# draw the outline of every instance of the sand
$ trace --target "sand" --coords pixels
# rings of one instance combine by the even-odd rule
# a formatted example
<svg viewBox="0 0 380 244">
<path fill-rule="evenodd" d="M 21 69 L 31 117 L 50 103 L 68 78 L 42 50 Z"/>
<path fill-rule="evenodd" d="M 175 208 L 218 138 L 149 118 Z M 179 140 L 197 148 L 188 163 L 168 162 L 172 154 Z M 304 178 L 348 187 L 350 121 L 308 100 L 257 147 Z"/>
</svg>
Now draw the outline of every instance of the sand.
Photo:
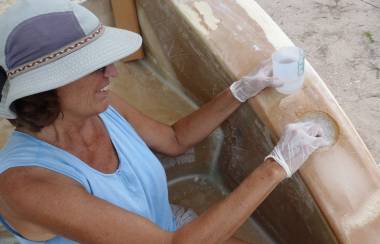
<svg viewBox="0 0 380 244">
<path fill-rule="evenodd" d="M 380 164 L 380 0 L 297 0 L 279 1 L 256 0 L 298 46 L 305 50 L 306 57 L 320 75 L 337 99 L 343 109 L 351 120 L 378 164 Z"/>
</svg>

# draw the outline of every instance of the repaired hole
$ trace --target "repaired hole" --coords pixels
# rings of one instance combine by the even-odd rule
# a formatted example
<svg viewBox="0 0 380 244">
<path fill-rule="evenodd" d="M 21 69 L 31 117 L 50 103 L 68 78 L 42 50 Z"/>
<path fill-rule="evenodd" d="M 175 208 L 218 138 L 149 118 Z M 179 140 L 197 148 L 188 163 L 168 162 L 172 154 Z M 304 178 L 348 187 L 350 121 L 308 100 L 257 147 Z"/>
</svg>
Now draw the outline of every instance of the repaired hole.
<svg viewBox="0 0 380 244">
<path fill-rule="evenodd" d="M 319 137 L 324 136 L 328 142 L 328 146 L 331 146 L 336 143 L 339 133 L 339 128 L 336 122 L 331 116 L 324 112 L 318 112 L 320 111 L 316 112 L 309 112 L 303 115 L 300 119 L 301 122 L 311 121 L 316 123 L 321 126 L 324 135 L 318 135 L 315 137 Z"/>
</svg>

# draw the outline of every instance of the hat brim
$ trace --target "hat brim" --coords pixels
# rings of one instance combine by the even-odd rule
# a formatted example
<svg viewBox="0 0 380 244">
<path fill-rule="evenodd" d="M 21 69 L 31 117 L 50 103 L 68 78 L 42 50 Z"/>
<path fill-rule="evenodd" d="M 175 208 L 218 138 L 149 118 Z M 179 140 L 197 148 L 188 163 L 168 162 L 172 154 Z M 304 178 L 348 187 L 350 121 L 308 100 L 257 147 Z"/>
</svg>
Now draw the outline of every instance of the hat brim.
<svg viewBox="0 0 380 244">
<path fill-rule="evenodd" d="M 13 119 L 17 117 L 9 108 L 10 104 L 14 101 L 20 98 L 64 86 L 85 76 L 98 69 L 117 61 L 134 53 L 141 47 L 142 39 L 140 35 L 136 33 L 121 29 L 105 26 L 105 31 L 100 37 L 91 43 L 70 54 L 55 61 L 42 66 L 19 75 L 10 80 L 8 88 L 6 92 L 6 97 L 2 99 L 0 106 L 0 117 L 4 118 Z"/>
</svg>

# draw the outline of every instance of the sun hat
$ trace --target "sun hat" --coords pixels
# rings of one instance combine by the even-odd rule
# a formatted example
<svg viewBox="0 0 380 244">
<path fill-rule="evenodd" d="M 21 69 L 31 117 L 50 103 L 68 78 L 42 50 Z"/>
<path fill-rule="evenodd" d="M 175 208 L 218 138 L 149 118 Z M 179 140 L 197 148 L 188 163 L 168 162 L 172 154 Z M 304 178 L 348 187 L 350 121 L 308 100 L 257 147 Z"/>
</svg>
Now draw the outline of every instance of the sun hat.
<svg viewBox="0 0 380 244">
<path fill-rule="evenodd" d="M 96 70 L 134 53 L 142 45 L 142 39 L 140 35 L 129 31 L 102 25 L 97 17 L 91 12 L 82 6 L 67 0 L 16 0 L 0 17 L 0 88 L 1 92 L 0 117 L 12 119 L 17 117 L 10 109 L 11 103 L 20 98 L 60 87 L 79 79 Z"/>
</svg>

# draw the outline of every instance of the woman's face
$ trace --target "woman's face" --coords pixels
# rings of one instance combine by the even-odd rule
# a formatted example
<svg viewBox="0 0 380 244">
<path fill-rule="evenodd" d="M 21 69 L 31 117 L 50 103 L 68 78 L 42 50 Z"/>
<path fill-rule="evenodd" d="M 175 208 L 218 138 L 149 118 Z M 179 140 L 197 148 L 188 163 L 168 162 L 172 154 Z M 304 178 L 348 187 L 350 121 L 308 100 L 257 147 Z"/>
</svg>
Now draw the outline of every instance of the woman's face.
<svg viewBox="0 0 380 244">
<path fill-rule="evenodd" d="M 57 89 L 61 109 L 65 116 L 69 114 L 78 117 L 86 117 L 98 114 L 106 110 L 109 105 L 109 93 L 108 88 L 110 83 L 109 79 L 118 75 L 115 65 L 111 64 L 67 85 Z"/>
</svg>

